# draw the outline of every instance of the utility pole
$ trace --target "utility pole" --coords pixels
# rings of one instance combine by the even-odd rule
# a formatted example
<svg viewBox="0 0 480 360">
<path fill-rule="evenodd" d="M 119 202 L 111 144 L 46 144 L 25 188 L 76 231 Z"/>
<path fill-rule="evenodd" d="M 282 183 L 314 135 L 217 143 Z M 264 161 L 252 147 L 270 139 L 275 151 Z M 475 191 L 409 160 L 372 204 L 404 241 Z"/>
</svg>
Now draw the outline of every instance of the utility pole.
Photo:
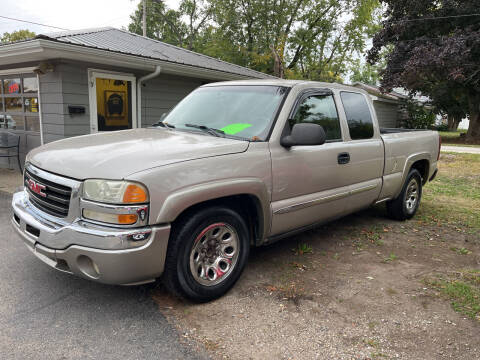
<svg viewBox="0 0 480 360">
<path fill-rule="evenodd" d="M 142 22 L 143 32 L 143 36 L 146 37 L 147 35 L 147 11 L 146 13 L 147 9 L 146 10 L 147 1 L 145 0 L 143 0 L 143 17 Z"/>
</svg>

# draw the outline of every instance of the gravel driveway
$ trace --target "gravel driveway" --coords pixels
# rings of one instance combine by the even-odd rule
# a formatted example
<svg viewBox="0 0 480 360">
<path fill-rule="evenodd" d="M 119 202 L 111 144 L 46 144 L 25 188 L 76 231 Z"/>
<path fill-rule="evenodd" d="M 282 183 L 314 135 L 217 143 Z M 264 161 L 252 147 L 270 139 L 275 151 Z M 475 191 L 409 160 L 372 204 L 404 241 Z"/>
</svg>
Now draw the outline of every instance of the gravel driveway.
<svg viewBox="0 0 480 360">
<path fill-rule="evenodd" d="M 0 191 L 0 243 L 1 247 L 0 278 L 0 359 L 185 359 L 204 359 L 208 357 L 200 350 L 187 343 L 181 343 L 176 329 L 169 324 L 149 295 L 151 287 L 116 287 L 97 284 L 55 271 L 34 257 L 10 227 L 10 194 Z"/>
</svg>

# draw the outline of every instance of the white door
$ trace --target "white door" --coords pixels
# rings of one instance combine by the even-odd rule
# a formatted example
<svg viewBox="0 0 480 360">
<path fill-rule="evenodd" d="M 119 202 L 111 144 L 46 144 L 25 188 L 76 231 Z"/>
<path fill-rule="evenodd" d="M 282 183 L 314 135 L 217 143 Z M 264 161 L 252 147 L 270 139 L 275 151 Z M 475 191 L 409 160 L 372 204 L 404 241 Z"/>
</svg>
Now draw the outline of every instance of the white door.
<svg viewBox="0 0 480 360">
<path fill-rule="evenodd" d="M 137 122 L 136 85 L 136 78 L 131 74 L 108 72 L 90 69 L 89 72 L 89 92 L 91 133 L 103 131 L 110 131 L 130 129 L 140 126 Z"/>
</svg>

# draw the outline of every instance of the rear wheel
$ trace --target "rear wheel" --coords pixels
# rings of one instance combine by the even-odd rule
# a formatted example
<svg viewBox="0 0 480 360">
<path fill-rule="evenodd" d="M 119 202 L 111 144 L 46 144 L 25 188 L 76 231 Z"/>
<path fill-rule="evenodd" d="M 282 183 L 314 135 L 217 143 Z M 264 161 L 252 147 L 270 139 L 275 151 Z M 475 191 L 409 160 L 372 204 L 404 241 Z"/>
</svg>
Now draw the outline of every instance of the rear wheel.
<svg viewBox="0 0 480 360">
<path fill-rule="evenodd" d="M 417 211 L 420 204 L 422 193 L 422 179 L 419 171 L 415 169 L 411 169 L 409 173 L 399 196 L 394 200 L 387 202 L 387 212 L 390 217 L 397 220 L 404 220 L 411 219 Z"/>
<path fill-rule="evenodd" d="M 222 205 L 200 210 L 175 224 L 169 242 L 164 275 L 164 281 L 168 289 L 176 294 L 198 302 L 204 302 L 220 297 L 230 289 L 238 279 L 244 268 L 248 258 L 250 242 L 249 233 L 245 220 L 235 211 Z"/>
</svg>

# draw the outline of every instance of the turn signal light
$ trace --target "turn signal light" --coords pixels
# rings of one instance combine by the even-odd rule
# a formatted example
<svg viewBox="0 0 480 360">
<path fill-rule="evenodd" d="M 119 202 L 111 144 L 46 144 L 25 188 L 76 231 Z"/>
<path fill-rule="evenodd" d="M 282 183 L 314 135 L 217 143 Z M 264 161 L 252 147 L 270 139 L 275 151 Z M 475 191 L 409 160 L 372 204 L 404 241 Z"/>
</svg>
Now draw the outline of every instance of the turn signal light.
<svg viewBox="0 0 480 360">
<path fill-rule="evenodd" d="M 138 219 L 137 214 L 118 214 L 104 213 L 91 210 L 87 209 L 83 209 L 83 216 L 88 219 L 106 223 L 122 225 L 131 225 L 136 223 Z"/>
<path fill-rule="evenodd" d="M 135 214 L 124 214 L 122 215 L 118 215 L 118 222 L 119 224 L 128 225 L 136 223 L 138 219 L 138 216 Z"/>
<path fill-rule="evenodd" d="M 123 198 L 123 203 L 143 203 L 148 201 L 148 196 L 145 188 L 135 184 L 129 184 L 125 190 Z"/>
</svg>

